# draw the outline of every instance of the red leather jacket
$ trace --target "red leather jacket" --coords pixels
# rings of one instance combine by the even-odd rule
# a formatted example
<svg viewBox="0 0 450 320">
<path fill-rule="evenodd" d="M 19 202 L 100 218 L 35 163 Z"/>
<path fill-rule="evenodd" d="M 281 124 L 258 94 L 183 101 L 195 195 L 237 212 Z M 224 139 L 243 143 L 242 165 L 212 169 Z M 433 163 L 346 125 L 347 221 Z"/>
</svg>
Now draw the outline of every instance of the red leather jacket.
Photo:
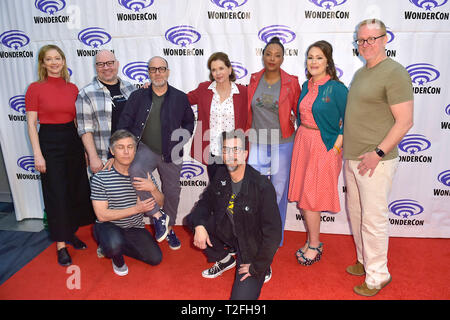
<svg viewBox="0 0 450 320">
<path fill-rule="evenodd" d="M 279 101 L 279 118 L 282 136 L 284 138 L 288 138 L 294 133 L 295 129 L 293 122 L 290 120 L 291 110 L 297 118 L 297 105 L 301 91 L 297 76 L 291 75 L 280 69 L 281 77 L 281 85 Z M 248 102 L 247 106 L 248 114 L 246 127 L 250 128 L 252 124 L 252 110 L 251 105 L 253 97 L 260 80 L 266 70 L 262 68 L 262 70 L 251 75 L 250 83 L 248 89 Z"/>
</svg>

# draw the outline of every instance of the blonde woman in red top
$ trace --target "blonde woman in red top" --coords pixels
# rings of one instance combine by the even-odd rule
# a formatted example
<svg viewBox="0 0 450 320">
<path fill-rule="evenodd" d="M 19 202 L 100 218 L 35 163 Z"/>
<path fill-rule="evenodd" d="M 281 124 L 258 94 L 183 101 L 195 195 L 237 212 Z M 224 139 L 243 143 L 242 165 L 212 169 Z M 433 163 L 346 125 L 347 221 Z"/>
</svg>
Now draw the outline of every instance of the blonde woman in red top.
<svg viewBox="0 0 450 320">
<path fill-rule="evenodd" d="M 38 81 L 33 83 L 28 87 L 25 98 L 28 132 L 34 155 L 35 169 L 41 173 L 41 179 L 44 203 L 48 221 L 48 227 L 51 240 L 56 241 L 58 263 L 64 266 L 70 265 L 72 261 L 65 244 L 70 243 L 77 249 L 85 249 L 86 245 L 74 235 L 79 226 L 89 224 L 94 221 L 94 214 L 90 199 L 90 189 L 87 174 L 83 147 L 75 126 L 75 118 L 76 114 L 75 103 L 78 92 L 77 86 L 69 82 L 69 76 L 64 53 L 60 48 L 54 45 L 47 45 L 41 48 L 38 58 Z M 38 133 L 38 121 L 40 126 Z"/>
</svg>

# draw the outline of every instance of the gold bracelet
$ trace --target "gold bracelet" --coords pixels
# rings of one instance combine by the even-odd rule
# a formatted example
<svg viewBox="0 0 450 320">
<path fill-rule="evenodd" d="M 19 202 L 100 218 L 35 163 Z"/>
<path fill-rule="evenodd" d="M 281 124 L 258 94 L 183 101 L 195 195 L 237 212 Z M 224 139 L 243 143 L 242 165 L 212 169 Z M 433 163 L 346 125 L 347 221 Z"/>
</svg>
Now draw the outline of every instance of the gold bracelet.
<svg viewBox="0 0 450 320">
<path fill-rule="evenodd" d="M 341 153 L 341 149 L 335 145 L 334 144 L 334 148 L 339 152 L 337 153 Z"/>
</svg>

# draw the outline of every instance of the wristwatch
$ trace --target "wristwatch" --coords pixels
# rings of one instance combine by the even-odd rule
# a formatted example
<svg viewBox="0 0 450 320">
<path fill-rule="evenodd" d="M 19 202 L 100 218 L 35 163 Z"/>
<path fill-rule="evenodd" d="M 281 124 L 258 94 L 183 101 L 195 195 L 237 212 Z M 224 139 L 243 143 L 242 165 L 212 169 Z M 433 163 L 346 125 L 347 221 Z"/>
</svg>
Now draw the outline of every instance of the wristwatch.
<svg viewBox="0 0 450 320">
<path fill-rule="evenodd" d="M 376 146 L 375 151 L 379 157 L 383 158 L 385 155 L 384 151 L 377 147 Z"/>
</svg>

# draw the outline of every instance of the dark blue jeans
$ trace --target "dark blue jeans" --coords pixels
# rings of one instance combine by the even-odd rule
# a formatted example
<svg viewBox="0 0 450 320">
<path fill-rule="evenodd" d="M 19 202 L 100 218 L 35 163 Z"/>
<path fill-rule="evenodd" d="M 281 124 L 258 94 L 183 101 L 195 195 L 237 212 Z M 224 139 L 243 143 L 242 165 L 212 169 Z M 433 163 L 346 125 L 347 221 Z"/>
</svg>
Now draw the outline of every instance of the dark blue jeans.
<svg viewBox="0 0 450 320">
<path fill-rule="evenodd" d="M 265 273 L 259 277 L 251 276 L 242 281 L 239 280 L 246 274 L 239 274 L 240 265 L 245 263 L 240 259 L 241 255 L 238 243 L 237 238 L 227 239 L 220 239 L 213 234 L 209 234 L 210 240 L 213 246 L 214 247 L 208 247 L 204 250 L 210 262 L 215 257 L 217 262 L 222 259 L 229 253 L 222 248 L 231 246 L 237 250 L 236 258 L 237 257 L 235 272 L 235 277 L 230 298 L 230 300 L 257 300 L 260 294 L 265 278 Z"/>
<path fill-rule="evenodd" d="M 94 224 L 94 236 L 102 249 L 105 256 L 112 259 L 117 266 L 122 266 L 124 261 L 123 256 L 125 255 L 144 262 L 150 265 L 158 265 L 162 260 L 162 253 L 158 245 L 149 231 L 144 228 L 121 228 L 110 222 L 97 223 Z"/>
</svg>

